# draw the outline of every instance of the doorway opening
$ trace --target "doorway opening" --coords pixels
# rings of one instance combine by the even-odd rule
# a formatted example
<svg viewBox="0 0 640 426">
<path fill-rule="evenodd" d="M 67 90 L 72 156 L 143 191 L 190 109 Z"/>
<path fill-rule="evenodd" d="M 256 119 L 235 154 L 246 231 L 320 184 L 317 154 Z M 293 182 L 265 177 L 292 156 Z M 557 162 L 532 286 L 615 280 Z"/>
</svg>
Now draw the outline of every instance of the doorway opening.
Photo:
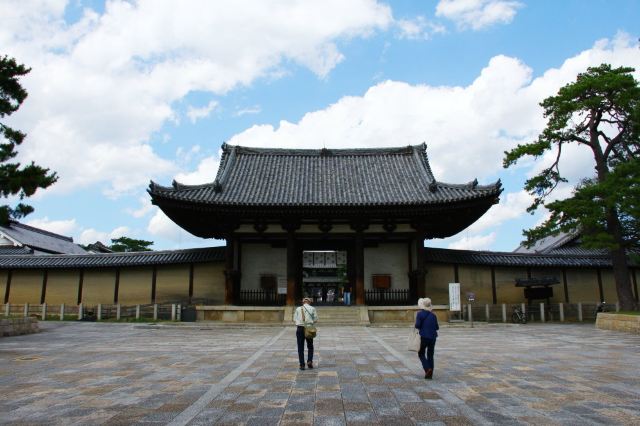
<svg viewBox="0 0 640 426">
<path fill-rule="evenodd" d="M 347 257 L 347 252 L 338 250 L 304 250 L 302 257 L 302 288 L 304 296 L 312 298 L 315 305 L 334 305 L 336 306 L 344 304 L 343 291 L 348 282 Z"/>
</svg>

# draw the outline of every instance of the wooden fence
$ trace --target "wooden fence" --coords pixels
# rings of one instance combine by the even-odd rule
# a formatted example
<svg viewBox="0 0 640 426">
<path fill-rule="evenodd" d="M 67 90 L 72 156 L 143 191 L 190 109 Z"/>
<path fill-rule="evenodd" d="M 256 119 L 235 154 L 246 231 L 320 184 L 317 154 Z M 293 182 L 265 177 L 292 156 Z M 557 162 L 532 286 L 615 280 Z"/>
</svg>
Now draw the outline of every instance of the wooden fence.
<svg viewBox="0 0 640 426">
<path fill-rule="evenodd" d="M 275 291 L 271 291 L 258 289 L 256 290 L 240 290 L 238 300 L 238 304 L 242 306 L 284 306 L 286 303 L 286 294 L 279 294 Z"/>
<path fill-rule="evenodd" d="M 387 306 L 408 305 L 412 304 L 409 299 L 409 289 L 367 289 L 365 292 L 365 304 L 373 306 Z"/>
</svg>

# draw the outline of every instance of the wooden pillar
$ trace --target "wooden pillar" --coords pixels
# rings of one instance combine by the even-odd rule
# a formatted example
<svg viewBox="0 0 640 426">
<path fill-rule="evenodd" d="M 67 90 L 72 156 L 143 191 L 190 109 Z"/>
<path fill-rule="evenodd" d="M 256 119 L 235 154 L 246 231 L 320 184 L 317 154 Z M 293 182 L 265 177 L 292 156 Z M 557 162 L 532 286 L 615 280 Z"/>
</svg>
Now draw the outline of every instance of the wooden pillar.
<svg viewBox="0 0 640 426">
<path fill-rule="evenodd" d="M 296 240 L 295 235 L 295 231 L 300 228 L 300 223 L 292 220 L 282 224 L 282 228 L 286 231 L 286 256 L 287 278 L 287 290 L 286 303 L 288 306 L 292 306 L 296 305 L 297 287 L 298 257 Z"/>
<path fill-rule="evenodd" d="M 12 270 L 9 270 L 7 276 L 4 298 L 4 304 L 8 304 L 9 302 L 10 289 L 11 285 L 12 275 Z"/>
<path fill-rule="evenodd" d="M 225 299 L 224 303 L 227 305 L 231 305 L 235 303 L 234 292 L 234 247 L 235 241 L 233 237 L 226 237 L 225 262 Z"/>
<path fill-rule="evenodd" d="M 459 283 L 459 268 L 458 264 L 455 264 L 453 265 L 454 269 L 454 283 Z"/>
<path fill-rule="evenodd" d="M 604 301 L 603 285 L 602 280 L 601 272 L 600 268 L 597 268 L 596 270 L 597 274 L 597 278 L 599 291 L 599 301 L 602 302 Z"/>
<path fill-rule="evenodd" d="M 80 269 L 79 274 L 78 289 L 77 304 L 80 305 L 82 304 L 83 290 L 84 270 L 85 269 Z M 79 317 L 81 320 L 81 316 L 79 313 Z"/>
<path fill-rule="evenodd" d="M 495 266 L 491 265 L 491 272 L 492 292 L 492 302 L 494 305 L 497 304 L 497 292 L 496 283 L 495 270 Z"/>
<path fill-rule="evenodd" d="M 194 264 L 190 262 L 189 267 L 189 277 L 188 298 L 188 304 L 192 303 L 193 294 L 194 282 Z"/>
<path fill-rule="evenodd" d="M 43 273 L 42 284 L 40 302 L 40 304 L 44 304 L 46 299 L 46 293 L 48 277 L 48 270 L 44 269 Z"/>
<path fill-rule="evenodd" d="M 114 304 L 118 304 L 119 291 L 120 279 L 120 268 L 116 268 L 115 273 L 115 277 L 114 296 Z"/>
<path fill-rule="evenodd" d="M 569 298 L 568 283 L 567 276 L 567 272 L 565 268 L 562 269 L 563 281 L 564 291 L 565 299 L 565 303 L 570 303 Z"/>
<path fill-rule="evenodd" d="M 416 255 L 415 283 L 415 288 L 410 290 L 410 299 L 414 301 L 425 296 L 425 257 L 424 238 L 424 234 L 419 233 L 416 239 L 415 245 Z"/>
<path fill-rule="evenodd" d="M 356 274 L 355 285 L 355 301 L 357 305 L 365 305 L 365 293 L 364 270 L 364 238 L 362 230 L 357 230 L 355 238 L 355 270 Z"/>
<path fill-rule="evenodd" d="M 639 301 L 638 288 L 636 273 L 636 268 L 632 268 L 632 280 L 634 289 L 635 299 L 637 303 Z"/>
<path fill-rule="evenodd" d="M 157 272 L 157 265 L 153 265 L 152 272 L 151 294 L 151 304 L 155 304 L 156 296 L 156 292 Z"/>
</svg>

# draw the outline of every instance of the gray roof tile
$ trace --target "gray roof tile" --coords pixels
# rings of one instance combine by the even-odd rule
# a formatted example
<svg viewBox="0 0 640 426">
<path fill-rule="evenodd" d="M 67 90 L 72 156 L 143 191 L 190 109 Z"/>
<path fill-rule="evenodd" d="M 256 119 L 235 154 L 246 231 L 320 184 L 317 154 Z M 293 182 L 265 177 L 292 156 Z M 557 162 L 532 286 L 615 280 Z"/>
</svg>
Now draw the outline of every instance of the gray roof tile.
<svg viewBox="0 0 640 426">
<path fill-rule="evenodd" d="M 185 185 L 174 182 L 173 187 L 164 187 L 151 182 L 149 192 L 155 202 L 166 200 L 225 206 L 348 206 L 414 206 L 436 204 L 445 204 L 457 201 L 493 198 L 497 199 L 501 191 L 500 182 L 482 187 L 476 181 L 466 184 L 449 184 L 436 181 L 430 169 L 425 145 L 410 146 L 401 148 L 365 149 L 268 149 L 225 145 L 218 174 L 214 182 L 202 185 Z"/>
<path fill-rule="evenodd" d="M 134 252 L 122 253 L 109 253 L 74 255 L 69 254 L 55 255 L 12 255 L 0 256 L 0 269 L 30 269 L 43 268 L 52 269 L 75 268 L 97 268 L 116 267 L 160 265 L 213 262 L 224 261 L 225 246 L 205 248 L 165 251 Z"/>
<path fill-rule="evenodd" d="M 11 221 L 8 226 L 0 226 L 0 232 L 6 235 L 24 245 L 41 252 L 56 253 L 82 254 L 87 252 L 81 247 L 74 243 L 72 238 L 64 236 L 20 223 L 15 221 Z"/>
</svg>

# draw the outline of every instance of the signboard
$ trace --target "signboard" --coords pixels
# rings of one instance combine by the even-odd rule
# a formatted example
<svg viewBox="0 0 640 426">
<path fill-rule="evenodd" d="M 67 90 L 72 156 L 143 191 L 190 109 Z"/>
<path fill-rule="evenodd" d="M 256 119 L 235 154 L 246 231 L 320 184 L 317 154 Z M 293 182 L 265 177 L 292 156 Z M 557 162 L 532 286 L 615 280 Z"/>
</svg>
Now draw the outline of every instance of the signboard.
<svg viewBox="0 0 640 426">
<path fill-rule="evenodd" d="M 475 300 L 475 293 L 471 292 L 468 292 L 467 294 L 467 298 L 469 302 L 474 302 Z"/>
<path fill-rule="evenodd" d="M 287 281 L 285 277 L 278 277 L 277 280 L 277 293 L 280 294 L 287 294 Z"/>
<path fill-rule="evenodd" d="M 460 283 L 449 283 L 449 307 L 450 311 L 461 311 L 460 288 Z"/>
</svg>

